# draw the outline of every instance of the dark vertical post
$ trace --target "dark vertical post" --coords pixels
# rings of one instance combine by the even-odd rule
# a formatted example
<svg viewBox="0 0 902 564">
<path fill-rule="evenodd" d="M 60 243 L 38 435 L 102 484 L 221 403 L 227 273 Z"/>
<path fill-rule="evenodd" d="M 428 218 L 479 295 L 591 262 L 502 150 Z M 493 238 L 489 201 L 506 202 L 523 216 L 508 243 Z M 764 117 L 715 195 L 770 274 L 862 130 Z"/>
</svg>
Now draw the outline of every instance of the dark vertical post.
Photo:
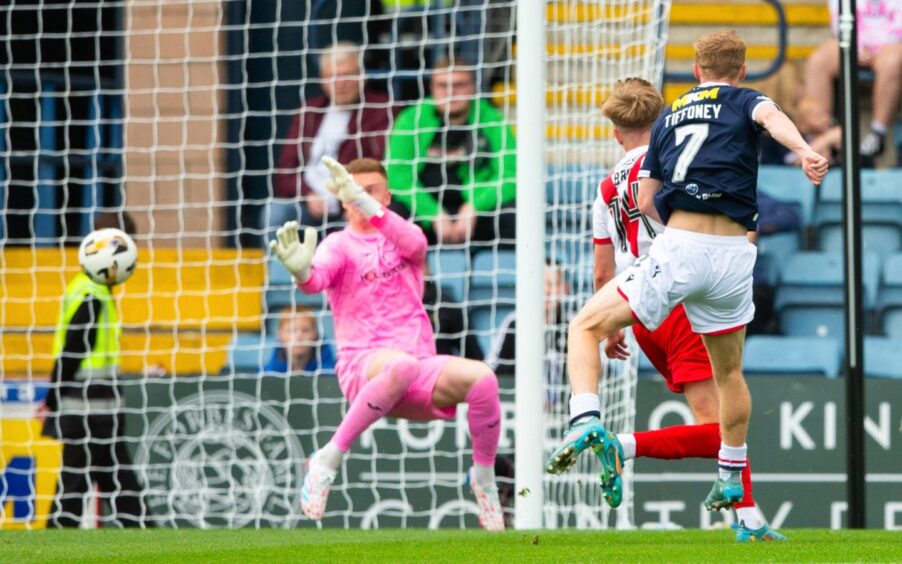
<svg viewBox="0 0 902 564">
<path fill-rule="evenodd" d="M 846 298 L 845 302 L 846 392 L 848 505 L 848 526 L 857 529 L 865 527 L 865 485 L 863 323 L 862 244 L 860 190 L 858 80 L 856 13 L 856 0 L 840 0 L 839 43 L 843 140 L 843 204 L 844 254 Z"/>
</svg>

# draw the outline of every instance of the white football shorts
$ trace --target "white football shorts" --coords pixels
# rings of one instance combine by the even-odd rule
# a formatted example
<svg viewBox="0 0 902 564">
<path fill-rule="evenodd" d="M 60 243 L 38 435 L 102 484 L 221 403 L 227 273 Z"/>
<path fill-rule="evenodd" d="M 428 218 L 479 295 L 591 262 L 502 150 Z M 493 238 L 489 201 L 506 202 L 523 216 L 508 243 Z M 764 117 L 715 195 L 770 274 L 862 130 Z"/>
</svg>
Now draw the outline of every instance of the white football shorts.
<svg viewBox="0 0 902 564">
<path fill-rule="evenodd" d="M 635 318 L 650 331 L 657 329 L 673 308 L 682 303 L 694 332 L 704 335 L 728 333 L 742 328 L 752 321 L 755 310 L 752 297 L 753 271 L 758 249 L 743 236 L 713 236 L 667 227 L 651 244 L 648 254 L 617 276 L 619 292 L 628 302 Z"/>
</svg>

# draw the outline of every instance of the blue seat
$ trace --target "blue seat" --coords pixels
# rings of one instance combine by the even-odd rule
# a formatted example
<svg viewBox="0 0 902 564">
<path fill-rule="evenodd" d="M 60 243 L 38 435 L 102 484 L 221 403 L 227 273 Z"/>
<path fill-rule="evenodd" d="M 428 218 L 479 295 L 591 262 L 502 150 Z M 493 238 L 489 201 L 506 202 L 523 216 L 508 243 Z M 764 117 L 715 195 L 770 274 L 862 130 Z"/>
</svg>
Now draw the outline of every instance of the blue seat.
<svg viewBox="0 0 902 564">
<path fill-rule="evenodd" d="M 902 348 L 900 348 L 898 338 L 876 337 L 867 336 L 864 341 L 864 371 L 867 376 L 902 379 Z"/>
<path fill-rule="evenodd" d="M 844 301 L 844 263 L 842 254 L 804 251 L 795 253 L 786 258 L 781 268 L 780 281 L 775 301 L 775 310 L 780 310 L 788 305 L 822 305 L 827 306 L 842 305 Z M 875 307 L 880 274 L 880 260 L 877 254 L 869 252 L 864 254 L 862 261 L 862 272 L 864 288 L 864 303 L 866 309 Z"/>
<path fill-rule="evenodd" d="M 267 262 L 268 278 L 264 299 L 267 311 L 274 313 L 286 306 L 294 304 L 307 306 L 315 310 L 322 310 L 325 306 L 325 299 L 321 293 L 313 294 L 306 294 L 297 289 L 291 275 L 278 260 L 272 258 Z"/>
<path fill-rule="evenodd" d="M 229 346 L 227 363 L 223 370 L 229 373 L 259 373 L 272 356 L 274 352 L 279 346 L 278 340 L 274 337 L 264 337 L 257 333 L 239 333 Z"/>
<path fill-rule="evenodd" d="M 898 189 L 902 180 L 902 169 L 864 169 L 861 174 L 861 211 L 863 221 L 876 224 L 898 225 L 902 220 L 902 195 Z M 819 230 L 831 224 L 836 225 L 841 224 L 843 215 L 842 172 L 839 168 L 828 173 L 819 191 L 815 224 Z"/>
<path fill-rule="evenodd" d="M 778 322 L 781 334 L 791 336 L 830 337 L 842 342 L 845 333 L 844 306 L 804 305 L 794 305 L 784 306 L 778 314 Z"/>
<path fill-rule="evenodd" d="M 810 225 L 813 221 L 816 197 L 816 189 L 805 176 L 801 169 L 797 167 L 773 165 L 761 165 L 758 171 L 758 187 L 765 193 L 775 198 L 797 204 L 799 208 L 803 225 Z"/>
<path fill-rule="evenodd" d="M 869 221 L 863 221 L 861 229 L 862 235 L 862 244 L 864 252 L 873 252 L 882 257 L 902 250 L 902 224 L 896 223 L 876 223 Z M 839 253 L 843 252 L 844 244 L 844 237 L 842 225 L 837 223 L 829 223 L 821 226 L 818 232 L 818 248 L 824 252 Z"/>
<path fill-rule="evenodd" d="M 493 345 L 507 316 L 514 312 L 514 305 L 509 305 L 498 304 L 494 306 L 471 307 L 468 314 L 469 320 L 469 331 L 474 333 L 484 354 L 488 354 L 493 349 Z"/>
<path fill-rule="evenodd" d="M 466 298 L 467 280 L 470 276 L 470 259 L 469 254 L 466 250 L 440 248 L 429 252 L 427 256 L 427 260 L 431 273 L 432 279 L 439 285 L 449 291 L 454 301 L 461 302 Z"/>
<path fill-rule="evenodd" d="M 894 307 L 884 310 L 881 316 L 881 328 L 883 333 L 888 337 L 895 339 L 902 339 L 902 301 L 898 304 L 893 304 Z"/>
<path fill-rule="evenodd" d="M 744 372 L 748 374 L 805 374 L 822 375 L 832 379 L 838 377 L 840 372 L 841 352 L 838 341 L 830 338 L 766 336 L 754 335 L 746 339 L 743 366 Z"/>
<path fill-rule="evenodd" d="M 592 221 L 591 204 L 594 200 L 599 182 L 605 177 L 606 172 L 598 167 L 577 165 L 557 166 L 552 165 L 548 167 L 545 185 L 546 190 L 546 222 L 548 232 L 559 232 L 570 229 L 591 230 Z"/>
<path fill-rule="evenodd" d="M 887 335 L 896 338 L 902 338 L 902 253 L 898 253 L 887 256 L 884 262 L 877 308 L 881 318 L 882 332 Z"/>
<path fill-rule="evenodd" d="M 594 200 L 597 187 L 607 174 L 605 170 L 596 166 L 569 165 L 561 166 L 552 165 L 548 167 L 545 183 L 546 195 L 546 203 L 549 207 L 561 205 L 589 205 Z"/>
<path fill-rule="evenodd" d="M 505 250 L 486 250 L 478 253 L 473 259 L 473 267 L 470 279 L 469 303 L 476 305 L 486 304 L 499 300 L 512 304 L 515 296 L 516 257 L 515 251 Z"/>
<path fill-rule="evenodd" d="M 760 235 L 757 242 L 758 252 L 758 260 L 766 263 L 765 269 L 767 273 L 767 281 L 771 286 L 775 286 L 779 277 L 779 272 L 787 258 L 799 250 L 800 242 L 800 234 L 797 232 L 785 232 L 768 235 Z"/>
</svg>

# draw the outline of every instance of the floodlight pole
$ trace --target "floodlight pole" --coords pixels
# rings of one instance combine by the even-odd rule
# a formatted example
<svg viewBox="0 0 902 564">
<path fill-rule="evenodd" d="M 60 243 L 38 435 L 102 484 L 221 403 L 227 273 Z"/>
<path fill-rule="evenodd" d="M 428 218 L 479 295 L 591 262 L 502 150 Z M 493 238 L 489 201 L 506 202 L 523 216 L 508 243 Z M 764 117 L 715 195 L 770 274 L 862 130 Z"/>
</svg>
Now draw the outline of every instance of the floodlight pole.
<svg viewBox="0 0 902 564">
<path fill-rule="evenodd" d="M 859 145 L 858 75 L 856 15 L 856 0 L 841 0 L 839 16 L 839 44 L 842 117 L 843 191 L 844 268 L 845 272 L 845 354 L 848 500 L 848 527 L 855 529 L 865 528 L 865 472 L 863 320 L 862 246 Z"/>
</svg>

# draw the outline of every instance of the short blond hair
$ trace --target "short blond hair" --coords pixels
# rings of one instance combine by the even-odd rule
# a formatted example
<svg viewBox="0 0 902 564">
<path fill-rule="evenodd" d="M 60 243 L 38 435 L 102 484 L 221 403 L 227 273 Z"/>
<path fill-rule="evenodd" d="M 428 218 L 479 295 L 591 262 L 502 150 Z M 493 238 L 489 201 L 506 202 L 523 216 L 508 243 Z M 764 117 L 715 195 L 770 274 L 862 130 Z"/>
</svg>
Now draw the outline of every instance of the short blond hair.
<svg viewBox="0 0 902 564">
<path fill-rule="evenodd" d="M 745 62 L 746 44 L 734 30 L 713 32 L 702 35 L 694 42 L 695 56 L 695 61 L 707 79 L 736 78 Z"/>
<path fill-rule="evenodd" d="M 372 158 L 367 157 L 355 159 L 346 165 L 346 169 L 348 173 L 352 174 L 373 173 L 377 173 L 387 179 L 387 172 L 383 164 L 379 161 Z"/>
<path fill-rule="evenodd" d="M 604 116 L 612 121 L 616 127 L 623 129 L 643 129 L 653 124 L 661 112 L 663 105 L 663 98 L 657 89 L 649 82 L 641 78 L 631 77 L 619 81 L 615 84 L 613 92 L 605 101 L 602 106 L 602 112 Z"/>
</svg>

